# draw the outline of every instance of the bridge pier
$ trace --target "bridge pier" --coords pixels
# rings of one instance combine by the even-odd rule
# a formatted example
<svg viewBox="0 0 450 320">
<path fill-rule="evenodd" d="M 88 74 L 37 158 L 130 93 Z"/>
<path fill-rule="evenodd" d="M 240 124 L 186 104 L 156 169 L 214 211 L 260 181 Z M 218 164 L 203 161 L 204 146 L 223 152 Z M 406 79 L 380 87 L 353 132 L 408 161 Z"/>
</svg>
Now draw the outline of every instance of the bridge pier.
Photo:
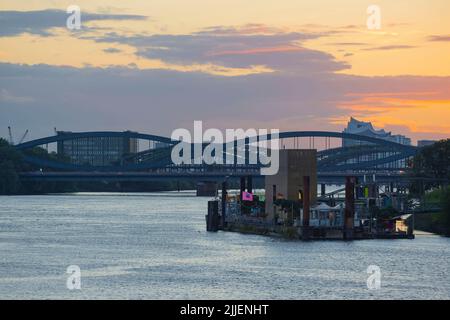
<svg viewBox="0 0 450 320">
<path fill-rule="evenodd" d="M 252 176 L 247 176 L 247 192 L 252 193 L 253 193 L 253 180 Z"/>
<path fill-rule="evenodd" d="M 321 195 L 323 198 L 326 194 L 326 186 L 323 182 L 321 185 Z"/>
<path fill-rule="evenodd" d="M 208 201 L 208 213 L 206 217 L 207 227 L 207 231 L 210 232 L 217 232 L 219 229 L 219 220 L 218 207 L 219 201 L 217 200 L 211 200 L 213 201 Z"/>
<path fill-rule="evenodd" d="M 222 227 L 225 228 L 226 226 L 226 209 L 227 195 L 227 191 L 228 185 L 227 181 L 223 181 L 222 184 L 221 203 L 222 224 Z"/>
</svg>

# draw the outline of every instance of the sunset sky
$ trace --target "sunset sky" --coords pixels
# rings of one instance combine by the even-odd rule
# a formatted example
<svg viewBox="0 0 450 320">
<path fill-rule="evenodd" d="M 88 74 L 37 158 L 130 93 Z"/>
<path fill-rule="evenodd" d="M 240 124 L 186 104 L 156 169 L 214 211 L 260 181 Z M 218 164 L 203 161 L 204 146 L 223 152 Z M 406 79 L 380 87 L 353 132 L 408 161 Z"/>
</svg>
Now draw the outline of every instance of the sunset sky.
<svg viewBox="0 0 450 320">
<path fill-rule="evenodd" d="M 203 120 L 208 127 L 227 128 L 278 128 L 282 130 L 326 130 L 341 131 L 350 117 L 373 122 L 378 127 L 411 136 L 412 140 L 450 138 L 450 0 L 316 0 L 312 1 L 296 0 L 139 0 L 33 1 L 1 0 L 0 8 L 0 136 L 7 137 L 7 127 L 11 125 L 18 136 L 30 128 L 30 139 L 53 134 L 53 129 L 79 131 L 110 130 L 129 130 L 165 135 L 180 127 L 192 128 L 193 120 Z M 66 26 L 68 5 L 78 5 L 81 9 L 82 30 L 69 30 Z M 381 30 L 369 30 L 366 24 L 368 5 L 377 4 L 381 10 Z"/>
</svg>

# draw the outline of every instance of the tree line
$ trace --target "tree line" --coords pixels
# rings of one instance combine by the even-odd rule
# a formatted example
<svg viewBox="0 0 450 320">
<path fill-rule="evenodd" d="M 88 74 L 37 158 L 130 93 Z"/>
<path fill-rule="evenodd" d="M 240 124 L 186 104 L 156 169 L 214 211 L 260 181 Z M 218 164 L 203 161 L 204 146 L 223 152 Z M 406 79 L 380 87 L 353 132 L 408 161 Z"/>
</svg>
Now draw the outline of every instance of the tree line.
<svg viewBox="0 0 450 320">
<path fill-rule="evenodd" d="M 414 179 L 411 185 L 410 192 L 412 197 L 419 197 L 425 202 L 438 204 L 441 208 L 441 212 L 434 214 L 427 214 L 421 215 L 416 218 L 416 225 L 425 231 L 433 232 L 450 236 L 450 188 L 449 184 L 450 178 L 450 139 L 437 141 L 432 145 L 421 148 L 417 155 L 413 158 L 411 174 Z"/>
</svg>

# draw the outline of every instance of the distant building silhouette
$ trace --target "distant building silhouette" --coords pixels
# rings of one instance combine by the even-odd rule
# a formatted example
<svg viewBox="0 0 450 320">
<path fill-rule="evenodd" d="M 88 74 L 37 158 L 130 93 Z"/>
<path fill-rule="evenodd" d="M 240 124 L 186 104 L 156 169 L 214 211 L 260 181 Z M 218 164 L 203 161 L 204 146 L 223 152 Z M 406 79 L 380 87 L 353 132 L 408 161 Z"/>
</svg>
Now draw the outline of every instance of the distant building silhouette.
<svg viewBox="0 0 450 320">
<path fill-rule="evenodd" d="M 391 132 L 387 132 L 383 129 L 379 130 L 374 129 L 373 125 L 369 122 L 363 122 L 351 117 L 346 127 L 343 132 L 346 133 L 361 135 L 365 136 L 372 137 L 394 142 L 405 145 L 411 145 L 411 139 L 403 135 L 394 135 L 393 136 Z M 343 139 L 343 146 L 346 147 L 356 145 L 366 144 L 370 144 L 369 142 L 365 142 L 348 139 Z"/>
<path fill-rule="evenodd" d="M 363 122 L 351 117 L 346 127 L 343 131 L 343 133 L 346 133 L 359 135 L 376 138 L 389 141 L 398 143 L 404 145 L 411 145 L 411 139 L 403 135 L 394 135 L 390 132 L 385 131 L 384 129 L 378 130 L 374 129 L 373 125 L 369 122 Z M 372 145 L 373 143 L 368 142 L 349 139 L 343 139 L 343 147 L 354 147 L 366 145 Z M 408 165 L 406 160 L 401 160 L 390 163 L 380 166 L 383 168 L 404 168 Z M 374 160 L 382 158 L 386 156 L 386 152 L 381 153 L 375 153 L 368 155 L 363 156 L 365 161 Z M 395 149 L 391 152 L 391 156 L 395 154 Z M 355 159 L 354 162 L 356 163 L 359 159 Z"/>
<path fill-rule="evenodd" d="M 136 153 L 138 152 L 138 140 L 133 138 L 119 137 L 91 137 L 87 138 L 80 138 L 69 140 L 57 141 L 57 152 L 70 158 L 71 163 L 81 165 L 103 166 L 108 165 L 119 165 L 124 155 Z M 73 133 L 66 131 L 58 131 L 56 135 L 63 135 Z"/>
</svg>

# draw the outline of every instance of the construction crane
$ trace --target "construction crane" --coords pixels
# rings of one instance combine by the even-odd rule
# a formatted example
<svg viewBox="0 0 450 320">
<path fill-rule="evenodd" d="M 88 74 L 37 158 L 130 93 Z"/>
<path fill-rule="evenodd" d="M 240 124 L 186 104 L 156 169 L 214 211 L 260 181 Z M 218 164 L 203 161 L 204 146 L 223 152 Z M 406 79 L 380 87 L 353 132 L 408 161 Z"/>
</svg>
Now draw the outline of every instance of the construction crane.
<svg viewBox="0 0 450 320">
<path fill-rule="evenodd" d="M 20 144 L 24 141 L 26 137 L 29 132 L 29 130 L 27 129 L 20 140 L 19 140 L 18 144 Z"/>
<path fill-rule="evenodd" d="M 9 143 L 12 145 L 15 145 L 12 133 L 12 130 L 10 126 L 8 126 L 9 139 Z M 24 141 L 26 137 L 29 132 L 28 128 L 22 136 L 18 143 L 19 144 L 20 144 Z"/>
<path fill-rule="evenodd" d="M 14 145 L 14 143 L 12 133 L 11 128 L 12 127 L 8 126 L 9 139 L 9 143 L 12 145 Z"/>
</svg>

